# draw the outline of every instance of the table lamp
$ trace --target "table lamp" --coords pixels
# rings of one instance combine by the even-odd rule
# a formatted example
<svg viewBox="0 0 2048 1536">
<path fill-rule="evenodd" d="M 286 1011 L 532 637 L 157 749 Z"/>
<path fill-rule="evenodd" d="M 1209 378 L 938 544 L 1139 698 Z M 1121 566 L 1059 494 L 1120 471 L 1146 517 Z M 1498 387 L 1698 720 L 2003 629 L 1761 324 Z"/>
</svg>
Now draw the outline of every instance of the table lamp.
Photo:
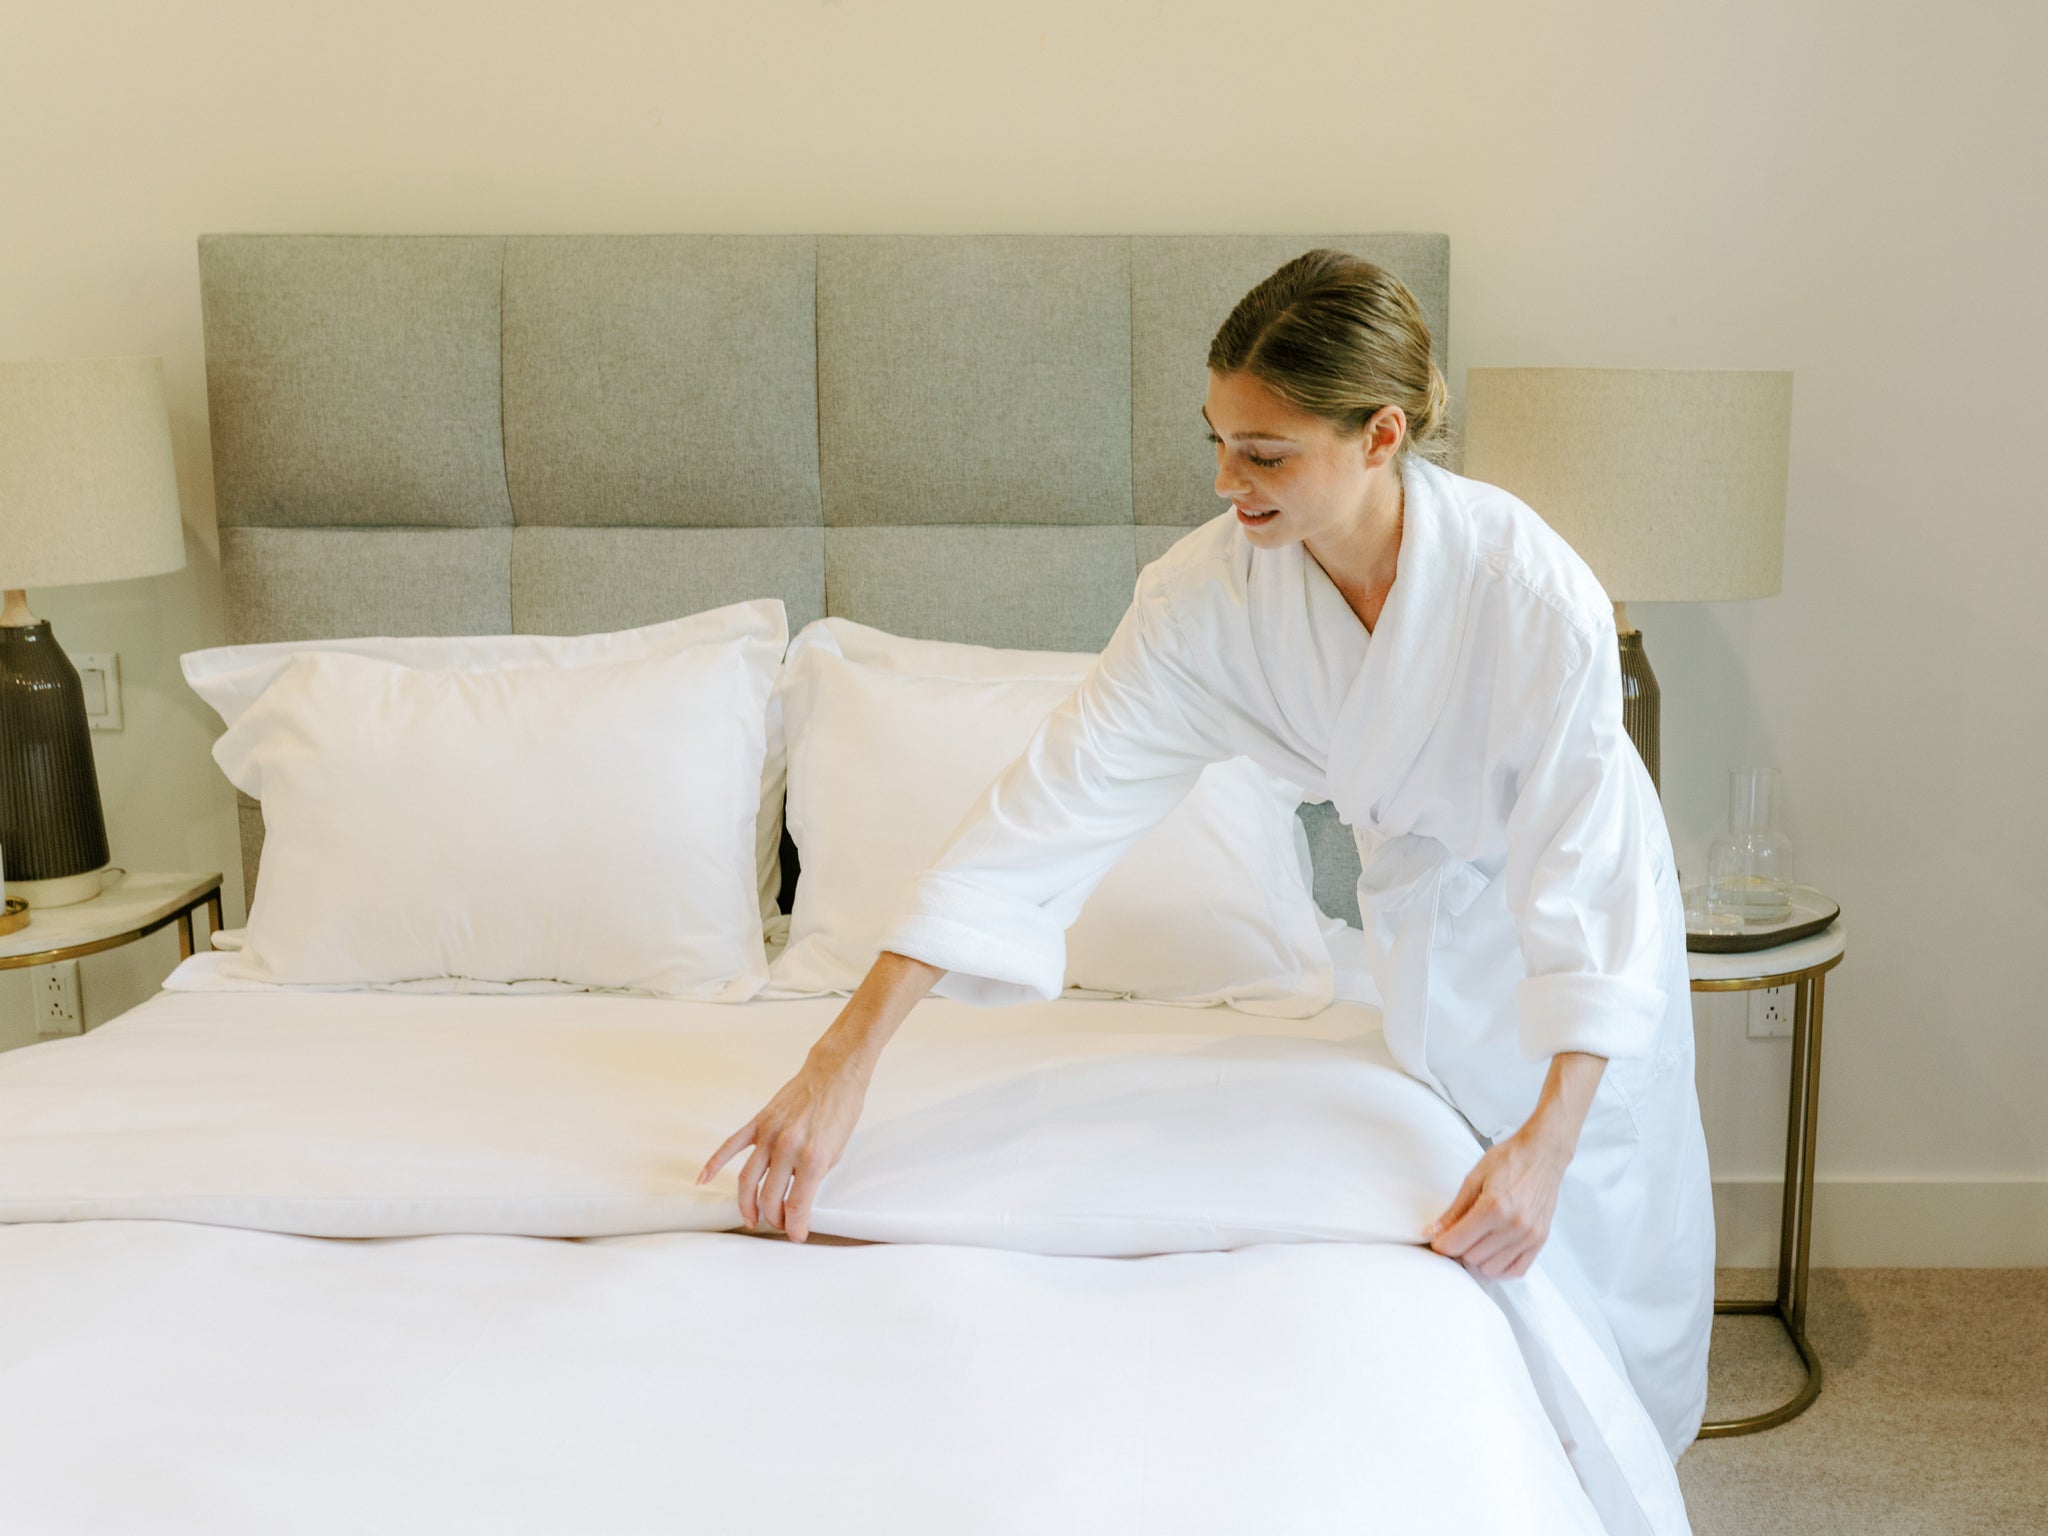
<svg viewBox="0 0 2048 1536">
<path fill-rule="evenodd" d="M 50 624 L 29 612 L 26 588 L 105 582 L 160 574 L 183 567 L 184 546 L 159 358 L 0 361 L 0 737 L 0 853 L 8 895 L 41 907 L 66 905 L 97 896 L 109 854 L 83 694 L 77 671 L 53 638 Z"/>
<path fill-rule="evenodd" d="M 1627 731 L 1660 788 L 1659 690 L 1639 633 L 1627 620 L 1626 602 L 1738 600 L 1776 595 L 1781 589 L 1785 498 L 1788 473 L 1792 374 L 1771 371 L 1559 368 L 1471 368 L 1466 385 L 1465 474 L 1512 491 L 1564 537 L 1591 568 L 1614 603 Z"/>
</svg>

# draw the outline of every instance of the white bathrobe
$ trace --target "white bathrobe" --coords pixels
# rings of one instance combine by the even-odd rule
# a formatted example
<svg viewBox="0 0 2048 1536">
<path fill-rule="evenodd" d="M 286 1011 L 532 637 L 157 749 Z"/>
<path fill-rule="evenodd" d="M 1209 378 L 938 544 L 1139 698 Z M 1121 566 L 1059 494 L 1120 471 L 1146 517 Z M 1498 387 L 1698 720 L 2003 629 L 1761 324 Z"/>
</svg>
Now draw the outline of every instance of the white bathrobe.
<svg viewBox="0 0 2048 1536">
<path fill-rule="evenodd" d="M 1694 1437 L 1704 1408 L 1715 1245 L 1706 1152 L 1696 1099 L 1683 916 L 1668 833 L 1650 779 L 1624 732 L 1612 605 L 1587 567 L 1528 507 L 1506 492 L 1408 456 L 1403 461 L 1404 527 L 1394 586 L 1372 634 L 1302 545 L 1256 549 L 1229 512 L 1192 532 L 1142 572 L 1134 601 L 1095 668 L 987 793 L 888 931 L 883 947 L 946 969 L 940 993 L 986 1004 L 1055 997 L 1063 987 L 1065 929 L 1113 862 L 1186 794 L 1205 763 L 1243 754 L 1337 808 L 1361 848 L 1360 906 L 1392 1055 L 1460 1111 L 1489 1143 L 1517 1130 L 1533 1111 L 1552 1055 L 1570 1050 L 1608 1057 L 1541 1258 L 1574 1295 L 1593 1297 L 1613 1348 L 1675 1458 Z"/>
</svg>

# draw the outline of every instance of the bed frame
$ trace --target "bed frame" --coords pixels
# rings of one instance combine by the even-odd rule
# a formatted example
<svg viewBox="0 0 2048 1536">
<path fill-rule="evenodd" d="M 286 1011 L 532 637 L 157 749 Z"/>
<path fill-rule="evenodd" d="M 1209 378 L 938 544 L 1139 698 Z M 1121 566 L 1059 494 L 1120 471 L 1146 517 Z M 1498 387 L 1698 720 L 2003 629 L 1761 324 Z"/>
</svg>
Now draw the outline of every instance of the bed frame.
<svg viewBox="0 0 2048 1536">
<path fill-rule="evenodd" d="M 631 627 L 754 596 L 781 596 L 794 629 L 833 614 L 911 636 L 1043 649 L 1099 649 L 1128 603 L 1138 569 L 1219 508 L 1199 416 L 1208 339 L 1240 294 L 1288 258 L 1316 244 L 1350 250 L 1396 272 L 1418 297 L 1445 367 L 1449 252 L 1444 235 L 1000 236 L 345 236 L 210 234 L 198 241 L 209 407 L 230 642 L 380 634 L 577 633 Z M 1357 851 L 1328 806 L 1304 807 L 1322 908 L 1356 925 Z M 256 804 L 240 806 L 245 889 L 252 892 L 263 829 Z"/>
</svg>

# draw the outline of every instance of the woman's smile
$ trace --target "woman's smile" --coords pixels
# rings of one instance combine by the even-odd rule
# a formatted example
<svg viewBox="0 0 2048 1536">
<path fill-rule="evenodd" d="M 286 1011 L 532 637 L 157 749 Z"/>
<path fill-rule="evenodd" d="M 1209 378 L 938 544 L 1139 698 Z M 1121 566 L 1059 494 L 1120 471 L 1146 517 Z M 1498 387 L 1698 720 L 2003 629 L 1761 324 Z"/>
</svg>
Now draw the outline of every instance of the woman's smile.
<svg viewBox="0 0 2048 1536">
<path fill-rule="evenodd" d="M 1234 509 L 1241 523 L 1251 527 L 1261 526 L 1269 522 L 1278 515 L 1278 509 L 1274 508 L 1261 511 L 1248 508 L 1241 504 L 1234 504 Z"/>
</svg>

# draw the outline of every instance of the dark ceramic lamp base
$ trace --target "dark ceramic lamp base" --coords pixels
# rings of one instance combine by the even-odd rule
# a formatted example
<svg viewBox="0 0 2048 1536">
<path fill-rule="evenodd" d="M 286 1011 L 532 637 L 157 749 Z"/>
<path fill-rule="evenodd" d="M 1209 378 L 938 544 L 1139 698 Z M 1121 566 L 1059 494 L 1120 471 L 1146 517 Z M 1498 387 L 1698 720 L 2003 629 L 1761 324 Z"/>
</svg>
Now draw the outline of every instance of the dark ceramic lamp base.
<svg viewBox="0 0 2048 1536">
<path fill-rule="evenodd" d="M 0 859 L 9 895 L 24 897 L 34 906 L 66 905 L 98 895 L 109 852 L 82 688 L 76 669 L 57 645 L 47 620 L 0 624 Z M 18 597 L 10 593 L 9 614 L 22 614 Z"/>
</svg>

